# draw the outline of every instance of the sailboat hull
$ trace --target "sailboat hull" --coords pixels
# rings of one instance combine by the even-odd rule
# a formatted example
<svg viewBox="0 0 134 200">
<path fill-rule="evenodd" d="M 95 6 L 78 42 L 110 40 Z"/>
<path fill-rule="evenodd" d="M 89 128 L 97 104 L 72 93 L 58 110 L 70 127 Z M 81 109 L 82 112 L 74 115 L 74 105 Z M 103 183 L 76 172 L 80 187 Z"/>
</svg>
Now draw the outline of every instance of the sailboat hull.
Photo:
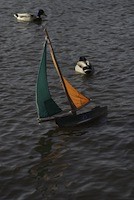
<svg viewBox="0 0 134 200">
<path fill-rule="evenodd" d="M 98 106 L 94 108 L 88 112 L 83 113 L 76 115 L 71 115 L 59 117 L 55 118 L 55 121 L 58 126 L 62 128 L 71 127 L 77 126 L 85 123 L 89 123 L 94 121 L 99 118 L 102 117 L 102 116 L 107 114 L 107 106 L 103 107 Z"/>
</svg>

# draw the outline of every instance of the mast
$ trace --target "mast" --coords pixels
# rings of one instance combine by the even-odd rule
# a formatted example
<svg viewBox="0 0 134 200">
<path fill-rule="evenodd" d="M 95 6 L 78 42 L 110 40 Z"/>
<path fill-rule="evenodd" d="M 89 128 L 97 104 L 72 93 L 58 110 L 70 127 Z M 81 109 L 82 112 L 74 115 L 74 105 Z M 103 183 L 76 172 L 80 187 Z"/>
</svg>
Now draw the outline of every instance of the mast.
<svg viewBox="0 0 134 200">
<path fill-rule="evenodd" d="M 72 113 L 75 114 L 76 114 L 76 108 L 71 99 L 66 88 L 65 81 L 64 83 L 64 78 L 63 77 L 60 69 L 56 58 L 54 52 L 50 39 L 48 33 L 46 29 L 45 28 L 45 33 L 47 37 L 48 44 L 49 46 L 50 52 L 52 59 L 53 62 L 59 76 L 62 82 L 63 86 L 64 89 L 69 103 L 71 107 Z"/>
</svg>

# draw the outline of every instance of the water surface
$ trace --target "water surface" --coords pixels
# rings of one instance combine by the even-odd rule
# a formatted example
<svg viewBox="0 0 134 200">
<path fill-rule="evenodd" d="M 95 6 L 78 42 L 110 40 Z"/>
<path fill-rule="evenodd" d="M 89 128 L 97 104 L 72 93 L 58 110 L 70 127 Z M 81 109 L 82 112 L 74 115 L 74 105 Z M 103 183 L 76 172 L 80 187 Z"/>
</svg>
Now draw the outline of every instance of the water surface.
<svg viewBox="0 0 134 200">
<path fill-rule="evenodd" d="M 132 1 L 126 1 L 122 0 L 116 1 L 91 0 L 87 1 L 42 1 L 5 1 L 1 0 L 0 41 L 1 46 L 0 55 L 1 66 L 0 71 L 0 104 L 1 110 L 0 114 L 1 122 L 0 130 L 1 134 L 0 141 L 0 200 L 45 200 L 49 199 L 66 200 L 97 200 L 120 200 L 132 200 L 134 196 L 134 142 L 133 138 L 134 130 L 134 107 L 133 103 L 134 95 L 133 91 L 134 79 L 133 57 L 134 53 L 134 20 L 133 15 L 134 5 Z M 39 125 L 37 121 L 36 105 L 35 100 L 35 87 L 44 38 L 43 28 L 46 24 L 55 52 L 56 56 L 62 71 L 69 81 L 81 91 L 92 99 L 91 106 L 96 105 L 108 105 L 108 114 L 106 118 L 99 121 L 91 126 L 83 126 L 80 128 L 62 130 L 56 127 L 54 123 L 50 122 Z M 43 8 L 47 15 L 47 20 L 43 21 L 42 25 L 23 23 L 18 23 L 12 13 L 25 11 L 37 13 L 38 8 Z M 90 61 L 95 69 L 95 74 L 91 77 L 86 77 L 75 73 L 74 67 L 80 55 L 85 55 Z M 50 71 L 49 81 L 57 102 L 59 102 L 63 109 L 67 104 L 62 91 L 59 91 L 59 85 L 56 74 L 49 59 Z"/>
</svg>

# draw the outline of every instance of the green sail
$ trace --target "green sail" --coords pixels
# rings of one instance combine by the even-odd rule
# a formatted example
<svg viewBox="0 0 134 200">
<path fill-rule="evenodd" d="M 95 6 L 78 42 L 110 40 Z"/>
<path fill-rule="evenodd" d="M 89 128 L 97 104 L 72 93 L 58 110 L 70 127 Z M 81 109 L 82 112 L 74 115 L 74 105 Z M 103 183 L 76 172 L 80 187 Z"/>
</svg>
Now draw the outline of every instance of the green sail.
<svg viewBox="0 0 134 200">
<path fill-rule="evenodd" d="M 47 75 L 47 61 L 46 63 L 47 57 L 47 41 L 46 41 L 43 52 L 39 70 L 38 75 L 36 87 L 36 100 L 38 116 L 40 118 L 44 118 L 52 116 L 62 111 L 59 107 L 54 101 L 51 97 L 48 86 Z"/>
</svg>

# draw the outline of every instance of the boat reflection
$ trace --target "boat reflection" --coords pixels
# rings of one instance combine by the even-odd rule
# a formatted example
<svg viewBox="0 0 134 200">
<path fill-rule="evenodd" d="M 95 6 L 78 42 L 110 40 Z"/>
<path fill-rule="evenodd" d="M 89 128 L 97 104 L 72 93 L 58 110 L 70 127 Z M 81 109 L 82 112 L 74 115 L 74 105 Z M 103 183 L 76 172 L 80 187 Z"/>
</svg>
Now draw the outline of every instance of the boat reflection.
<svg viewBox="0 0 134 200">
<path fill-rule="evenodd" d="M 44 196 L 48 199 L 52 199 L 52 195 L 54 197 L 57 193 L 58 191 L 58 194 L 67 188 L 70 184 L 70 183 L 64 180 L 64 173 L 66 173 L 66 170 L 69 166 L 70 165 L 65 158 L 65 153 L 66 155 L 67 148 L 65 144 L 65 141 L 68 136 L 62 135 L 55 135 L 56 131 L 49 131 L 45 136 L 47 137 L 41 137 L 36 147 L 34 148 L 36 152 L 40 153 L 41 157 L 41 158 L 37 164 L 32 167 L 29 171 L 30 175 L 34 178 L 37 192 L 38 190 L 44 198 Z"/>
</svg>

